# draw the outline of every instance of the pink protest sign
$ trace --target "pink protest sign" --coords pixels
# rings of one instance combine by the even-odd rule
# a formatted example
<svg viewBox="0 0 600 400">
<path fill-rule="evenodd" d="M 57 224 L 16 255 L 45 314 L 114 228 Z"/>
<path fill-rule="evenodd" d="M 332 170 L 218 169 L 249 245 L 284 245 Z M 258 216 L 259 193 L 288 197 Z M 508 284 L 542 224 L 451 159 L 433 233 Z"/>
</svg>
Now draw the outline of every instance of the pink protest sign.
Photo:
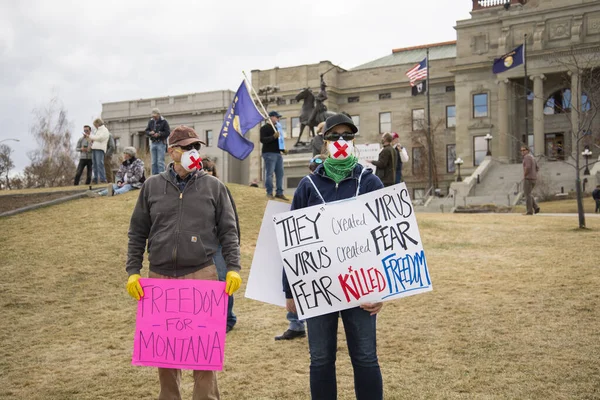
<svg viewBox="0 0 600 400">
<path fill-rule="evenodd" d="M 167 279 L 139 279 L 144 291 L 144 296 L 138 303 L 132 364 L 136 365 L 195 370 L 222 370 L 223 364 L 228 297 L 225 292 L 225 283 L 216 281 Z"/>
</svg>

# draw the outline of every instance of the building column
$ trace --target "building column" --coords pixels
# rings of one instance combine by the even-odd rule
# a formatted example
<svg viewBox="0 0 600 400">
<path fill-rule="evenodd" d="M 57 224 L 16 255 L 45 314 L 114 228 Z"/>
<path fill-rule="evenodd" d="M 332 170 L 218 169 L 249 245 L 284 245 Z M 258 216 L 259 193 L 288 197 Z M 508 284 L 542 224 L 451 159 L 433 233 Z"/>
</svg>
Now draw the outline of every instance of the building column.
<svg viewBox="0 0 600 400">
<path fill-rule="evenodd" d="M 569 141 L 571 148 L 571 152 L 573 157 L 579 157 L 576 147 L 575 141 L 580 132 L 579 131 L 579 113 L 581 110 L 581 100 L 580 75 L 577 73 L 570 73 L 571 77 L 571 111 L 570 113 L 572 134 L 570 136 Z M 563 147 L 567 144 L 563 143 Z M 567 142 L 566 138 L 565 136 L 565 142 Z"/>
<path fill-rule="evenodd" d="M 544 117 L 543 111 L 544 107 L 544 98 L 543 81 L 546 77 L 542 74 L 533 76 L 531 78 L 534 82 L 533 118 L 534 144 L 534 152 L 536 156 L 543 155 L 545 154 Z"/>
<path fill-rule="evenodd" d="M 498 150 L 497 159 L 501 162 L 507 163 L 509 159 L 509 124 L 508 101 L 508 80 L 506 79 L 497 82 L 499 88 L 498 95 L 498 125 L 497 140 L 498 144 L 497 148 Z"/>
</svg>

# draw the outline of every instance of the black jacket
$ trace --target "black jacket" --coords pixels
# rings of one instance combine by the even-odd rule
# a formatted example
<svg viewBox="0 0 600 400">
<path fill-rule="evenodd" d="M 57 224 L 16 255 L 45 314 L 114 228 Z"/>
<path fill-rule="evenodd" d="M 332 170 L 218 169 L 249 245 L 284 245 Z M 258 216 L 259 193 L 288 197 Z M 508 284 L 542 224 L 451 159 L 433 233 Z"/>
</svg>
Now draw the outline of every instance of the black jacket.
<svg viewBox="0 0 600 400">
<path fill-rule="evenodd" d="M 149 121 L 147 127 L 145 131 L 146 135 L 150 138 L 151 141 L 156 142 L 165 142 L 170 134 L 170 128 L 168 123 L 166 119 L 161 116 L 159 120 L 155 121 L 152 117 Z M 159 133 L 159 137 L 153 137 L 149 135 L 151 131 Z"/>
<path fill-rule="evenodd" d="M 260 132 L 260 140 L 263 145 L 262 148 L 262 153 L 280 153 L 278 138 L 274 138 L 275 131 L 269 122 L 265 124 L 265 125 L 261 127 Z"/>
<path fill-rule="evenodd" d="M 376 174 L 381 180 L 386 187 L 395 184 L 396 166 L 396 152 L 394 148 L 390 145 L 385 145 L 379 154 L 379 159 L 372 161 L 372 164 L 376 166 L 377 168 Z"/>
</svg>

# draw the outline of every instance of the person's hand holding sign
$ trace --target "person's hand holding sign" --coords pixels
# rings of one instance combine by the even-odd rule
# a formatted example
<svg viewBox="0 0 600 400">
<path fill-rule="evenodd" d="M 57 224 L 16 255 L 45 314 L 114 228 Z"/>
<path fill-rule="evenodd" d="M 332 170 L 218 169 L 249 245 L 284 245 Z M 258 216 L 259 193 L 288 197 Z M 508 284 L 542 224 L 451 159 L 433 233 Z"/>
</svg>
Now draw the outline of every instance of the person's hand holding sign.
<svg viewBox="0 0 600 400">
<path fill-rule="evenodd" d="M 230 296 L 238 290 L 242 282 L 242 278 L 241 277 L 237 272 L 233 271 L 228 271 L 226 277 L 226 285 L 225 292 Z"/>
<path fill-rule="evenodd" d="M 126 288 L 130 296 L 139 301 L 144 295 L 143 289 L 142 288 L 139 282 L 141 275 L 137 274 L 133 274 L 129 276 L 126 286 Z"/>
<path fill-rule="evenodd" d="M 366 311 L 370 312 L 371 316 L 375 315 L 381 310 L 383 306 L 383 302 L 378 302 L 374 303 L 366 303 L 359 306 Z"/>
</svg>

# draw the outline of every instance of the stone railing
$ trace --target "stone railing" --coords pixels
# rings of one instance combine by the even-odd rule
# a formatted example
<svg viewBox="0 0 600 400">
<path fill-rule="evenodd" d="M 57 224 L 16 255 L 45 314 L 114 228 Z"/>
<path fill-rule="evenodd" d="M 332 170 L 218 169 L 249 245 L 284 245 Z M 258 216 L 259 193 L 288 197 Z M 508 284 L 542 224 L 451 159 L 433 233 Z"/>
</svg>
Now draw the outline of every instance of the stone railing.
<svg viewBox="0 0 600 400">
<path fill-rule="evenodd" d="M 473 4 L 472 11 L 495 7 L 503 6 L 508 3 L 509 5 L 515 4 L 519 4 L 524 5 L 528 0 L 472 0 Z"/>
</svg>

